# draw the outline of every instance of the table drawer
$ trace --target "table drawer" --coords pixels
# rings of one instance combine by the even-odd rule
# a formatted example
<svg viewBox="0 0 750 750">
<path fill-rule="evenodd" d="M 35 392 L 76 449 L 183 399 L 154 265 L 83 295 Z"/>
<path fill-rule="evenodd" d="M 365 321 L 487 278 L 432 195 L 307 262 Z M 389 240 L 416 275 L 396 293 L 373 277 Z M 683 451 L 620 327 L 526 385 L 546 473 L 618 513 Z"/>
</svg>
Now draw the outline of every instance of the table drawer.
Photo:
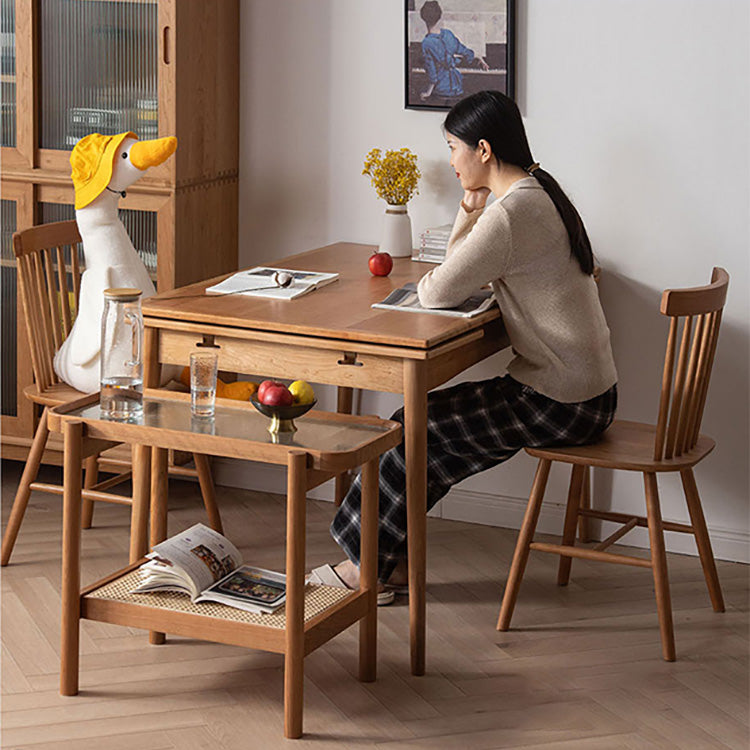
<svg viewBox="0 0 750 750">
<path fill-rule="evenodd" d="M 313 382 L 399 393 L 403 393 L 403 364 L 400 358 L 357 353 L 343 349 L 326 349 L 286 343 L 280 344 L 221 336 L 206 337 L 206 341 L 212 341 L 219 355 L 219 370 L 256 375 L 265 378 L 304 379 Z M 204 344 L 204 337 L 197 333 L 159 329 L 158 362 L 165 364 L 186 365 L 189 361 L 189 354 Z"/>
</svg>

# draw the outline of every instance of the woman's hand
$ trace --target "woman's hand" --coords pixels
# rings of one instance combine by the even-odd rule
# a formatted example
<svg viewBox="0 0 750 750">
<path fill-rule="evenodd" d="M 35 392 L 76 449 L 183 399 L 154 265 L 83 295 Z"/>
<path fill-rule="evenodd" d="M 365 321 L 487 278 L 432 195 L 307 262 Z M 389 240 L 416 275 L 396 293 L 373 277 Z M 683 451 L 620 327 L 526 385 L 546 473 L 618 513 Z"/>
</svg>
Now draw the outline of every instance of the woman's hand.
<svg viewBox="0 0 750 750">
<path fill-rule="evenodd" d="M 482 187 L 474 190 L 465 190 L 465 191 L 462 203 L 466 211 L 473 211 L 485 208 L 487 199 L 491 191 L 489 188 Z"/>
</svg>

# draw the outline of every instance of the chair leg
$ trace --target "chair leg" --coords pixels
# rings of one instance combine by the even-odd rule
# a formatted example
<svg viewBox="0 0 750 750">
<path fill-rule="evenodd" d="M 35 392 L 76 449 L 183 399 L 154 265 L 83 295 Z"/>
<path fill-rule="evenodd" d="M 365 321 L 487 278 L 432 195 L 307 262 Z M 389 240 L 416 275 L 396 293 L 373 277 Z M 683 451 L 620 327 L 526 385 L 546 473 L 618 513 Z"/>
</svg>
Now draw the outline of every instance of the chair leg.
<svg viewBox="0 0 750 750">
<path fill-rule="evenodd" d="M 684 491 L 699 554 L 713 608 L 717 612 L 725 612 L 725 607 L 722 592 L 714 560 L 712 549 L 692 468 L 688 468 L 680 472 Z"/>
<path fill-rule="evenodd" d="M 44 450 L 49 436 L 48 423 L 48 412 L 46 407 L 41 416 L 12 507 L 9 520 L 2 541 L 2 549 L 0 555 L 0 565 L 6 566 L 9 562 L 15 543 L 28 503 L 31 491 L 30 484 L 36 479 Z"/>
<path fill-rule="evenodd" d="M 218 507 L 216 503 L 215 494 L 215 490 L 209 461 L 207 455 L 194 453 L 193 456 L 199 480 L 204 503 L 211 528 L 223 534 L 223 528 Z"/>
<path fill-rule="evenodd" d="M 585 467 L 582 489 L 580 499 L 580 508 L 583 510 L 591 510 L 591 477 L 590 466 Z M 591 528 L 590 530 L 591 519 L 586 516 L 579 516 L 578 521 L 578 541 L 583 544 L 591 541 Z"/>
<path fill-rule="evenodd" d="M 85 470 L 84 481 L 84 488 L 89 489 L 98 483 L 98 463 L 99 453 L 84 460 L 84 466 Z M 94 504 L 93 500 L 84 498 L 83 497 L 82 502 L 81 525 L 83 529 L 91 528 L 93 518 Z"/>
<path fill-rule="evenodd" d="M 573 465 L 567 502 L 562 541 L 564 546 L 575 546 L 576 529 L 584 479 L 587 467 L 583 465 Z M 562 586 L 567 585 L 569 581 L 572 557 L 560 556 L 557 583 Z"/>
<path fill-rule="evenodd" d="M 533 539 L 549 474 L 551 463 L 550 459 L 540 459 L 535 476 L 529 500 L 516 545 L 497 623 L 497 630 L 508 631 L 518 593 L 530 550 L 530 545 Z"/>
<path fill-rule="evenodd" d="M 667 661 L 674 661 L 676 657 L 675 650 L 671 603 L 666 555 L 661 514 L 660 509 L 656 474 L 645 472 L 644 477 L 651 556 L 657 606 L 661 634 L 663 658 Z"/>
</svg>

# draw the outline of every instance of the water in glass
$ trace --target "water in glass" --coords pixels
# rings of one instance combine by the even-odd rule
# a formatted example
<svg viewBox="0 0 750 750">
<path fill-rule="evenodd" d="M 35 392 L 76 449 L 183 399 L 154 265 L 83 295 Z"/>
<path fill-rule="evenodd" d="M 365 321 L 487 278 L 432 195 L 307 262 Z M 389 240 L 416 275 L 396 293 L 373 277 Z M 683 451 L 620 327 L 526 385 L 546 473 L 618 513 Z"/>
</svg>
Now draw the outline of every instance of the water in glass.
<svg viewBox="0 0 750 750">
<path fill-rule="evenodd" d="M 101 329 L 100 379 L 100 406 L 102 415 L 111 419 L 125 420 L 140 416 L 143 408 L 143 364 L 142 359 L 143 337 L 143 322 L 141 310 L 141 290 L 129 288 L 115 288 L 104 290 L 105 301 Z"/>
<path fill-rule="evenodd" d="M 191 390 L 192 401 L 191 399 L 193 413 L 198 416 L 213 416 L 215 409 L 215 388 L 199 387 L 192 387 Z"/>
<path fill-rule="evenodd" d="M 121 376 L 115 376 L 102 380 L 100 388 L 100 407 L 103 414 L 115 419 L 125 419 L 141 414 L 143 406 L 143 379 Z"/>
</svg>

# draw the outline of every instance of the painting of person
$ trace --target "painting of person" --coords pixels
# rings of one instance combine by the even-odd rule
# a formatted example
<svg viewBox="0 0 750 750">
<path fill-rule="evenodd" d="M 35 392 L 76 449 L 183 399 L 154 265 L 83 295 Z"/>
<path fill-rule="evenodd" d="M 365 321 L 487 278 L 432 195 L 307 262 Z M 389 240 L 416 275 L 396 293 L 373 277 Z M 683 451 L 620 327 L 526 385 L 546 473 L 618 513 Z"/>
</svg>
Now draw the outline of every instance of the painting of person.
<svg viewBox="0 0 750 750">
<path fill-rule="evenodd" d="M 514 0 L 405 0 L 406 78 L 406 108 L 448 109 L 464 96 L 491 87 L 512 97 L 513 89 L 513 34 Z"/>
<path fill-rule="evenodd" d="M 484 58 L 475 56 L 474 51 L 463 44 L 453 32 L 442 25 L 442 9 L 437 0 L 426 0 L 420 10 L 420 15 L 427 28 L 427 32 L 422 42 L 422 51 L 425 69 L 429 83 L 428 87 L 420 93 L 420 98 L 425 101 L 434 94 L 444 98 L 452 98 L 461 97 L 464 92 L 462 76 L 456 64 L 462 59 L 466 65 L 472 64 L 476 58 L 479 67 L 484 70 L 490 70 Z"/>
</svg>

